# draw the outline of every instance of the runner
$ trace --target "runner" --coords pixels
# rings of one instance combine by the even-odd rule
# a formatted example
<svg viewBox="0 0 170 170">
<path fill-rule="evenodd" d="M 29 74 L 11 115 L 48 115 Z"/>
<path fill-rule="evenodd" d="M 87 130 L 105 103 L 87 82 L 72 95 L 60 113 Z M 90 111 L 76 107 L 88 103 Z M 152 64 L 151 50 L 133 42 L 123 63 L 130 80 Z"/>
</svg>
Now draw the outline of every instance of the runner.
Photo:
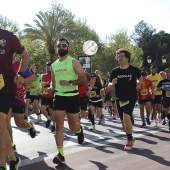
<svg viewBox="0 0 170 170">
<path fill-rule="evenodd" d="M 143 81 L 141 85 L 141 87 L 138 91 L 138 100 L 140 112 L 141 120 L 142 118 L 142 123 L 141 128 L 145 127 L 146 126 L 144 114 L 144 109 L 146 110 L 147 118 L 146 116 L 146 121 L 149 126 L 151 124 L 150 120 L 151 104 L 151 94 L 153 94 L 152 86 L 152 82 L 148 79 L 147 78 L 147 73 L 144 71 L 142 71 L 141 74 L 143 77 Z"/>
<path fill-rule="evenodd" d="M 165 111 L 165 115 L 166 115 L 168 119 L 169 133 L 170 131 L 170 68 L 166 68 L 168 69 L 165 69 L 166 75 L 166 77 L 158 83 L 157 88 L 157 90 L 162 90 L 162 96 L 163 98 L 162 103 Z"/>
<path fill-rule="evenodd" d="M 122 124 L 127 136 L 127 142 L 125 145 L 124 149 L 127 150 L 131 150 L 133 146 L 134 140 L 133 136 L 132 135 L 132 113 L 136 103 L 137 97 L 137 89 L 139 89 L 143 80 L 139 69 L 129 64 L 131 57 L 131 56 L 130 52 L 124 49 L 119 49 L 116 53 L 116 59 L 120 65 L 112 70 L 110 77 L 109 82 L 108 88 L 113 89 L 115 88 L 116 100 L 118 111 Z M 136 84 L 138 78 L 139 82 L 137 83 Z"/>
<path fill-rule="evenodd" d="M 86 75 L 82 67 L 78 61 L 68 55 L 68 53 L 70 50 L 69 41 L 64 38 L 62 38 L 58 40 L 57 47 L 58 52 L 59 56 L 59 59 L 55 61 L 52 65 L 52 91 L 55 92 L 54 106 L 53 111 L 56 124 L 56 128 L 55 137 L 57 146 L 58 154 L 54 157 L 53 162 L 53 163 L 58 164 L 65 164 L 65 161 L 63 147 L 63 138 L 64 140 L 63 133 L 64 121 L 65 115 L 67 115 L 68 123 L 71 130 L 76 132 L 77 133 L 78 143 L 81 144 L 83 143 L 84 139 L 83 129 L 80 125 L 79 110 L 79 100 L 78 85 L 81 85 L 88 82 L 87 81 Z M 50 88 L 49 91 L 50 93 Z"/>
</svg>

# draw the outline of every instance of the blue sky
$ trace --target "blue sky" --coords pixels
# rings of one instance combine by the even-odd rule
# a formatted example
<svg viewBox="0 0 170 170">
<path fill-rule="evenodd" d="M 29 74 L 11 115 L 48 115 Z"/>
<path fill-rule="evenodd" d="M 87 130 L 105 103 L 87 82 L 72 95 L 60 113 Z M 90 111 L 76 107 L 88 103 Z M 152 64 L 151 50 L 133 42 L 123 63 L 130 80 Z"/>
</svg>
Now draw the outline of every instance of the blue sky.
<svg viewBox="0 0 170 170">
<path fill-rule="evenodd" d="M 75 15 L 77 19 L 79 18 L 86 19 L 89 27 L 94 29 L 98 33 L 101 38 L 105 38 L 107 34 L 108 35 L 113 34 L 119 29 L 126 29 L 130 34 L 134 29 L 134 25 L 138 24 L 142 20 L 151 25 L 158 31 L 163 30 L 168 33 L 170 33 L 170 11 L 169 13 L 170 5 L 170 0 L 140 0 L 142 1 L 136 0 L 57 0 L 57 2 L 63 3 L 64 7 L 70 10 Z M 21 29 L 23 29 L 25 23 L 33 24 L 33 19 L 35 19 L 38 12 L 41 11 L 46 12 L 51 6 L 52 0 L 4 0 L 0 7 L 0 14 L 4 16 L 13 21 L 16 21 Z"/>
</svg>

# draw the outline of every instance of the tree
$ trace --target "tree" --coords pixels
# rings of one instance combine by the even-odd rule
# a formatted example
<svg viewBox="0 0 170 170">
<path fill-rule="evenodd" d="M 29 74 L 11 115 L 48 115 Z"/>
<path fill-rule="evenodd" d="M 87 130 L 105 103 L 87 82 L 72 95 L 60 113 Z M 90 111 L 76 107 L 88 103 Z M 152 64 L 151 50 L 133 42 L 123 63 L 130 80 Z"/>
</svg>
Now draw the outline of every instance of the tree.
<svg viewBox="0 0 170 170">
<path fill-rule="evenodd" d="M 15 34 L 19 34 L 20 31 L 18 26 L 17 23 L 13 22 L 5 17 L 4 18 L 1 14 L 0 16 L 0 28 L 3 29 L 7 30 L 14 33 Z"/>
<path fill-rule="evenodd" d="M 62 37 L 71 37 L 72 35 L 69 31 L 69 30 L 74 24 L 74 20 L 73 22 L 74 17 L 70 11 L 65 9 L 64 8 L 61 4 L 56 5 L 58 4 L 53 3 L 52 6 L 52 7 L 49 11 L 45 12 L 40 11 L 37 15 L 36 13 L 37 19 L 32 20 L 34 21 L 36 25 L 35 27 L 29 24 L 25 24 L 25 27 L 24 32 L 26 33 L 25 37 L 27 37 L 33 40 L 39 40 L 43 42 L 50 56 L 50 59 L 52 62 L 56 60 L 56 44 L 58 39 Z"/>
</svg>

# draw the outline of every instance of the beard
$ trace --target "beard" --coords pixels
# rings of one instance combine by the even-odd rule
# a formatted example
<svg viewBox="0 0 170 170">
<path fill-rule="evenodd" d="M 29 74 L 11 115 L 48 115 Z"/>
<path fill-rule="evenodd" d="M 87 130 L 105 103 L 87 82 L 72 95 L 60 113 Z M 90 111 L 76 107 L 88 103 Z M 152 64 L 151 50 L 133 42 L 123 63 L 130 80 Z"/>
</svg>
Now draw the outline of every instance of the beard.
<svg viewBox="0 0 170 170">
<path fill-rule="evenodd" d="M 60 49 L 58 52 L 58 53 L 60 57 L 65 57 L 63 56 L 67 55 L 68 51 L 68 50 L 69 49 L 65 50 Z"/>
</svg>

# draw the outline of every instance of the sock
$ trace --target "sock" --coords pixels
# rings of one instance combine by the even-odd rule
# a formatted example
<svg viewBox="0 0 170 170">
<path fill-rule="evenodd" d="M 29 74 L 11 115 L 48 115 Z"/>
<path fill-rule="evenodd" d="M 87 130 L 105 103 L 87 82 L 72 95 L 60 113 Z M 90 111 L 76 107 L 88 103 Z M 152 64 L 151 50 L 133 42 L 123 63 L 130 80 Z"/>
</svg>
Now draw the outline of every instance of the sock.
<svg viewBox="0 0 170 170">
<path fill-rule="evenodd" d="M 6 169 L 6 164 L 0 164 L 0 167 L 2 167 Z"/>
<path fill-rule="evenodd" d="M 63 150 L 63 146 L 58 146 L 60 147 L 57 147 L 59 153 L 63 156 L 64 156 Z"/>
<path fill-rule="evenodd" d="M 10 159 L 8 160 L 12 161 L 16 161 L 16 155 L 14 154 L 8 158 Z"/>
<path fill-rule="evenodd" d="M 133 140 L 132 139 L 132 134 L 127 134 L 127 139 Z"/>
<path fill-rule="evenodd" d="M 31 129 L 32 128 L 32 124 L 29 123 L 29 128 L 27 129 Z"/>
<path fill-rule="evenodd" d="M 15 145 L 14 143 L 11 144 L 13 148 Z"/>
<path fill-rule="evenodd" d="M 79 131 L 77 131 L 77 133 L 81 133 L 81 127 Z"/>
</svg>

